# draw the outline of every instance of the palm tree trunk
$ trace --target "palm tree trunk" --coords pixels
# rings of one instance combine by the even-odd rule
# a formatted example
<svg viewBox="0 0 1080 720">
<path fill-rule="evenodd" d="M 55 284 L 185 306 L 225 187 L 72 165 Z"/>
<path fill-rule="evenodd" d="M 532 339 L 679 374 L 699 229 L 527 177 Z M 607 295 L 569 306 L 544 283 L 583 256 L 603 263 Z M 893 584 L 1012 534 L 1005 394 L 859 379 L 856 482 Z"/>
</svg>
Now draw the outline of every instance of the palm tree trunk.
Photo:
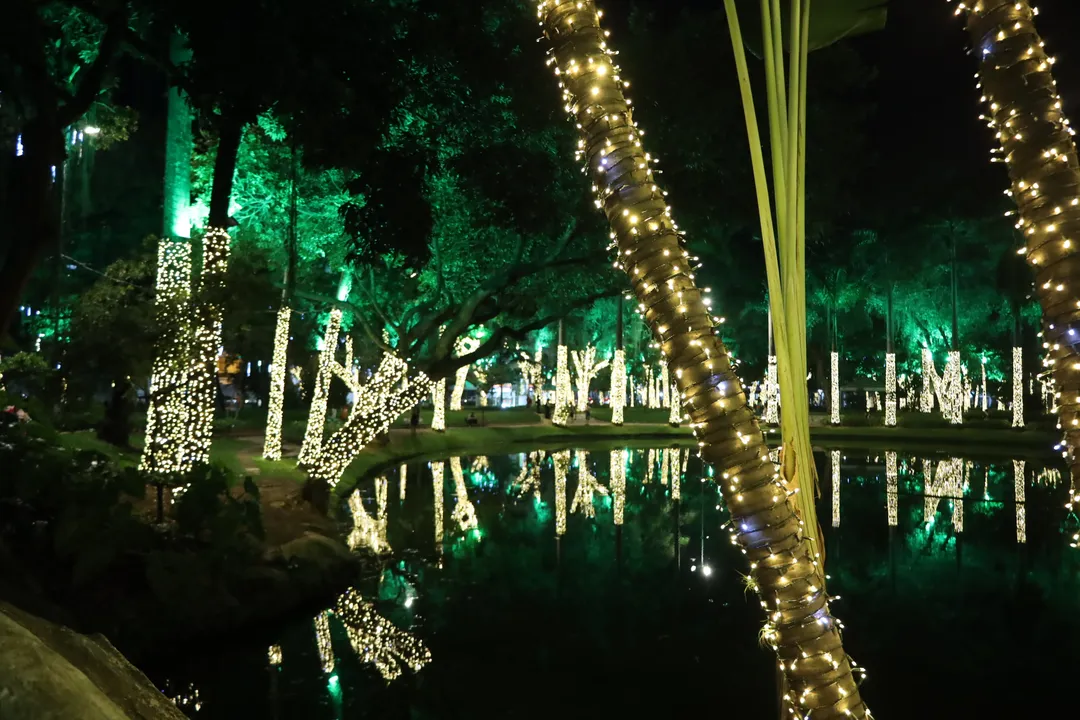
<svg viewBox="0 0 1080 720">
<path fill-rule="evenodd" d="M 721 488 L 731 513 L 733 538 L 751 562 L 751 580 L 770 612 L 763 635 L 777 651 L 795 704 L 816 719 L 867 716 L 826 592 L 824 572 L 802 530 L 793 497 L 788 495 L 731 365 L 728 351 L 717 336 L 702 293 L 694 282 L 691 260 L 674 228 L 663 192 L 657 185 L 601 28 L 594 1 L 538 0 L 538 15 L 551 46 L 550 62 L 562 84 L 565 105 L 580 130 L 579 155 L 587 161 L 599 202 L 609 221 L 617 243 L 620 266 L 627 272 L 639 301 L 645 306 L 645 317 L 673 369 L 705 460 L 713 464 L 722 478 Z"/>
<path fill-rule="evenodd" d="M 1035 275 L 1035 290 L 1043 310 L 1044 332 L 1059 397 L 1060 426 L 1065 430 L 1071 466 L 1073 495 L 1080 495 L 1080 404 L 1080 356 L 1078 352 L 1077 309 L 1080 304 L 1080 257 L 1075 232 L 1080 226 L 1080 202 L 1076 189 L 1080 184 L 1080 160 L 1050 71 L 1054 60 L 1046 55 L 1034 23 L 1034 12 L 1028 0 L 983 0 L 967 8 L 967 29 L 979 54 L 981 88 L 1008 167 L 1012 187 L 1010 193 L 1018 208 L 1018 226 L 1026 240 L 1024 251 Z"/>
</svg>

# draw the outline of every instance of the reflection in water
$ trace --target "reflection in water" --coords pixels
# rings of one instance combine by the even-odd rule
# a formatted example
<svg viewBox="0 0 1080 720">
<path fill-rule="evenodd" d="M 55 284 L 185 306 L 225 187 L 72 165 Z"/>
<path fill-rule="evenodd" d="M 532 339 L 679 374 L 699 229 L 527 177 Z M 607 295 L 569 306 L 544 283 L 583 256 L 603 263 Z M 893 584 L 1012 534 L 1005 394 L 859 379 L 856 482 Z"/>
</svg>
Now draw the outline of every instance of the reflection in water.
<svg viewBox="0 0 1080 720">
<path fill-rule="evenodd" d="M 898 520 L 898 472 L 897 453 L 893 451 L 888 451 L 885 453 L 886 463 L 886 485 L 888 520 L 888 524 L 891 528 L 897 526 Z"/>
<path fill-rule="evenodd" d="M 671 471 L 671 496 L 673 500 L 677 501 L 681 499 L 681 476 L 686 467 L 686 460 L 684 459 L 680 463 L 680 458 L 687 458 L 689 454 L 689 450 L 684 450 L 680 448 L 672 448 L 664 451 L 668 454 Z"/>
<path fill-rule="evenodd" d="M 924 493 L 924 522 L 928 525 L 933 523 L 941 499 L 950 499 L 952 508 L 952 524 L 957 533 L 963 532 L 964 527 L 963 504 L 963 495 L 966 488 L 965 475 L 965 461 L 960 458 L 947 458 L 936 463 L 936 473 L 931 459 L 923 459 Z"/>
<path fill-rule="evenodd" d="M 578 469 L 578 485 L 572 503 L 570 513 L 576 513 L 579 507 L 586 518 L 595 518 L 596 514 L 593 502 L 595 494 L 608 495 L 608 489 L 600 484 L 589 468 L 588 453 L 578 449 L 575 453 L 575 459 Z"/>
<path fill-rule="evenodd" d="M 402 665 L 416 673 L 431 660 L 431 653 L 422 641 L 410 633 L 399 629 L 383 617 L 352 588 L 338 598 L 334 611 L 344 626 L 352 648 L 362 662 L 373 664 L 386 681 L 394 680 L 402 674 Z"/>
<path fill-rule="evenodd" d="M 388 483 L 386 476 L 379 476 L 374 482 L 376 493 L 377 511 L 374 519 L 365 510 L 359 489 L 355 490 L 349 498 L 348 502 L 354 526 L 347 539 L 348 546 L 354 550 L 361 547 L 366 548 L 377 554 L 390 553 L 392 550 L 387 539 L 387 505 Z"/>
<path fill-rule="evenodd" d="M 1014 496 L 1016 519 L 1016 538 L 1018 543 L 1026 543 L 1026 527 L 1025 460 L 1013 460 L 1014 472 Z"/>
<path fill-rule="evenodd" d="M 555 485 L 556 529 L 556 535 L 561 536 L 565 534 L 567 517 L 566 504 L 566 495 L 567 473 L 570 461 L 570 450 L 564 450 L 553 454 Z"/>
<path fill-rule="evenodd" d="M 269 664 L 272 666 L 279 666 L 282 661 L 282 650 L 280 645 L 275 644 L 269 646 L 267 654 Z"/>
<path fill-rule="evenodd" d="M 455 485 L 456 502 L 454 510 L 453 517 L 462 532 L 465 532 L 477 528 L 478 524 L 475 508 L 469 499 L 464 479 L 460 456 L 450 458 L 451 470 Z"/>
<path fill-rule="evenodd" d="M 435 541 L 437 549 L 441 552 L 444 539 L 444 517 L 445 513 L 444 506 L 444 490 L 443 486 L 444 476 L 444 463 L 440 461 L 431 463 L 433 482 L 434 510 Z"/>
<path fill-rule="evenodd" d="M 521 470 L 513 484 L 520 488 L 519 493 L 523 497 L 527 492 L 532 491 L 536 502 L 541 502 L 541 481 L 540 477 L 541 467 L 546 454 L 543 450 L 529 452 L 527 461 L 524 453 L 520 454 L 521 462 Z"/>
<path fill-rule="evenodd" d="M 407 464 L 401 464 L 399 470 L 399 501 L 404 502 L 406 497 L 407 475 Z"/>
<path fill-rule="evenodd" d="M 613 499 L 613 517 L 615 526 L 621 526 L 624 521 L 624 510 L 626 495 L 626 476 L 627 450 L 623 449 L 610 451 L 610 482 Z"/>
<path fill-rule="evenodd" d="M 329 621 L 330 613 L 329 609 L 317 614 L 314 620 L 314 627 L 315 631 L 317 648 L 323 672 L 328 674 L 333 672 L 335 665 L 335 661 L 332 644 Z"/>
<path fill-rule="evenodd" d="M 840 527 L 840 464 L 841 454 L 839 450 L 833 450 L 831 453 L 832 503 L 832 527 Z"/>
</svg>

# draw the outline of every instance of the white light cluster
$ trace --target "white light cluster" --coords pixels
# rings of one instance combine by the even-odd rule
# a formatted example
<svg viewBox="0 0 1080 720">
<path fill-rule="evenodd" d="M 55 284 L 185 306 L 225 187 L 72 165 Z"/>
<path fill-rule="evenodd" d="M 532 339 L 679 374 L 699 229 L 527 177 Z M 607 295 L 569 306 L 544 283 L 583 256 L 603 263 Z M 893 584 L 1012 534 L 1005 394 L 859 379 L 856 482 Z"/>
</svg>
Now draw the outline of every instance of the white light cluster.
<svg viewBox="0 0 1080 720">
<path fill-rule="evenodd" d="M 610 451 L 610 481 L 611 491 L 613 499 L 613 518 L 615 526 L 621 526 L 624 521 L 624 516 L 626 492 L 626 474 L 627 452 L 624 448 Z"/>
<path fill-rule="evenodd" d="M 363 505 L 363 499 L 358 488 L 350 496 L 348 502 L 353 524 L 353 528 L 347 537 L 347 545 L 353 550 L 363 547 L 376 554 L 390 554 L 392 550 L 387 539 L 387 504 L 388 482 L 386 476 L 380 476 L 375 481 L 377 512 L 374 518 L 369 515 Z"/>
<path fill-rule="evenodd" d="M 402 463 L 399 468 L 399 502 L 403 503 L 406 499 L 407 477 L 407 471 L 408 467 L 407 464 Z"/>
<path fill-rule="evenodd" d="M 565 534 L 567 525 L 567 509 L 566 504 L 567 482 L 567 475 L 570 462 L 570 450 L 563 450 L 553 454 L 554 475 L 555 481 L 556 535 L 561 536 Z"/>
<path fill-rule="evenodd" d="M 898 459 L 896 451 L 886 451 L 885 456 L 886 472 L 888 526 L 892 527 L 896 527 L 898 523 Z"/>
<path fill-rule="evenodd" d="M 427 393 L 432 384 L 427 375 L 419 371 L 410 376 L 407 363 L 391 354 L 384 353 L 375 371 L 365 384 L 361 384 L 359 373 L 352 366 L 351 342 L 347 342 L 347 362 L 343 366 L 331 358 L 326 358 L 331 373 L 344 381 L 354 396 L 353 407 L 345 423 L 301 465 L 312 477 L 324 481 L 332 487 L 338 483 L 344 471 L 360 451 L 379 435 L 387 430 L 396 418 L 416 405 Z"/>
<path fill-rule="evenodd" d="M 934 365 L 932 352 L 928 347 L 924 347 L 921 352 L 921 379 L 920 412 L 929 413 L 933 411 L 934 397 L 934 391 L 933 389 L 936 378 L 936 369 Z"/>
<path fill-rule="evenodd" d="M 354 651 L 361 662 L 373 664 L 385 680 L 390 681 L 400 676 L 405 667 L 415 673 L 431 661 L 432 654 L 420 639 L 408 632 L 397 628 L 390 621 L 383 617 L 352 588 L 338 598 L 334 612 L 342 622 Z"/>
<path fill-rule="evenodd" d="M 439 461 L 431 463 L 433 483 L 434 529 L 436 549 L 441 553 L 445 536 L 444 521 L 445 516 L 444 501 L 444 462 Z"/>
<path fill-rule="evenodd" d="M 589 468 L 588 453 L 582 450 L 575 450 L 575 459 L 578 471 L 578 485 L 571 504 L 570 513 L 576 513 L 579 507 L 586 518 L 595 518 L 594 496 L 598 494 L 607 496 L 608 492 L 607 488 L 603 486 Z"/>
<path fill-rule="evenodd" d="M 268 649 L 268 661 L 271 666 L 280 666 L 282 662 L 282 650 L 280 645 L 270 645 Z"/>
<path fill-rule="evenodd" d="M 830 354 L 830 423 L 834 425 L 839 425 L 841 421 L 841 401 L 839 387 L 839 353 L 833 350 Z"/>
<path fill-rule="evenodd" d="M 204 297 L 196 304 L 197 322 L 194 333 L 194 363 L 192 375 L 192 391 L 190 401 L 191 423 L 190 427 L 191 457 L 193 464 L 208 463 L 213 431 L 213 424 L 218 388 L 217 361 L 222 349 L 222 323 L 223 311 L 219 304 L 211 301 L 214 297 Z M 210 227 L 203 238 L 203 260 L 199 288 L 199 295 L 220 297 L 224 288 L 231 240 L 227 231 L 222 228 Z"/>
<path fill-rule="evenodd" d="M 540 471 L 546 454 L 544 450 L 530 452 L 526 461 L 525 454 L 522 454 L 522 464 L 520 473 L 512 485 L 519 488 L 519 498 L 531 491 L 536 502 L 541 501 L 541 482 Z"/>
<path fill-rule="evenodd" d="M 315 381 L 305 434 L 298 457 L 298 462 L 302 467 L 313 462 L 318 456 L 321 450 L 324 438 L 330 383 L 333 376 L 333 366 L 341 327 L 342 313 L 336 308 L 330 313 L 324 335 L 322 350 L 319 356 L 319 366 Z"/>
<path fill-rule="evenodd" d="M 432 418 L 431 429 L 437 432 L 444 432 L 446 428 L 445 412 L 446 408 L 446 379 L 444 377 L 432 385 L 433 414 Z"/>
<path fill-rule="evenodd" d="M 573 400 L 570 374 L 568 366 L 568 347 L 560 344 L 557 349 L 557 365 L 555 383 L 555 396 L 552 423 L 558 426 L 564 426 L 568 423 Z"/>
<path fill-rule="evenodd" d="M 1023 379 L 1023 348 L 1015 345 L 1012 349 L 1012 428 L 1024 428 L 1024 402 Z"/>
<path fill-rule="evenodd" d="M 934 372 L 933 377 L 936 395 L 944 418 L 951 424 L 958 425 L 962 424 L 965 400 L 967 396 L 965 392 L 965 380 L 959 351 L 949 351 L 947 362 L 940 382 Z"/>
<path fill-rule="evenodd" d="M 676 428 L 682 420 L 682 399 L 676 383 L 672 382 L 669 385 L 669 409 L 670 409 L 668 421 L 669 425 Z"/>
<path fill-rule="evenodd" d="M 455 381 L 451 392 L 450 411 L 462 411 L 462 400 L 466 381 L 470 366 L 464 365 L 455 371 Z M 470 354 L 480 347 L 481 341 L 476 338 L 466 336 L 457 338 L 455 344 L 455 356 L 460 357 Z"/>
<path fill-rule="evenodd" d="M 608 366 L 609 360 L 605 359 L 597 364 L 596 359 L 596 346 L 589 345 L 584 351 L 575 351 L 571 353 L 575 369 L 577 388 L 577 411 L 583 413 L 587 410 L 589 402 L 589 395 L 591 380 L 603 369 Z"/>
<path fill-rule="evenodd" d="M 670 464 L 671 496 L 672 500 L 677 501 L 681 499 L 681 484 L 683 468 L 682 458 L 684 453 L 688 456 L 689 450 L 684 450 L 680 448 L 673 448 L 666 451 L 668 455 L 668 460 Z"/>
<path fill-rule="evenodd" d="M 765 395 L 765 414 L 764 418 L 766 423 L 771 425 L 775 425 L 779 423 L 779 405 L 780 393 L 778 380 L 777 363 L 777 357 L 774 355 L 769 355 L 764 391 Z"/>
<path fill-rule="evenodd" d="M 292 310 L 284 305 L 278 310 L 272 359 L 270 367 L 270 387 L 266 433 L 264 441 L 263 457 L 270 460 L 281 460 L 281 441 L 287 358 L 287 350 Z"/>
<path fill-rule="evenodd" d="M 897 424 L 897 419 L 896 415 L 897 407 L 897 387 L 896 364 L 896 357 L 895 353 L 886 353 L 886 360 L 885 385 L 886 394 L 885 403 L 885 426 L 892 427 Z"/>
<path fill-rule="evenodd" d="M 332 644 L 332 637 L 329 622 L 330 612 L 327 610 L 319 613 L 314 619 L 314 626 L 317 644 L 317 648 L 320 659 L 321 666 L 324 673 L 329 674 L 333 672 L 335 665 L 335 659 Z"/>
<path fill-rule="evenodd" d="M 1017 543 L 1026 543 L 1026 491 L 1025 487 L 1026 471 L 1026 462 L 1022 460 L 1013 460 L 1014 478 L 1014 499 L 1016 519 L 1016 537 Z"/>
<path fill-rule="evenodd" d="M 964 461 L 960 458 L 950 458 L 937 462 L 935 472 L 933 462 L 928 459 L 923 459 L 924 491 L 924 522 L 928 524 L 932 522 L 936 513 L 940 500 L 946 498 L 952 501 L 952 524 L 957 533 L 964 531 L 963 514 L 964 472 Z"/>
<path fill-rule="evenodd" d="M 618 426 L 624 425 L 624 410 L 626 406 L 626 389 L 627 379 L 626 372 L 625 351 L 621 349 L 615 349 L 612 365 L 610 392 L 610 402 L 612 414 L 612 424 Z"/>
<path fill-rule="evenodd" d="M 455 485 L 455 505 L 452 517 L 456 522 L 461 532 L 466 532 L 478 527 L 478 521 L 473 503 L 469 500 L 460 457 L 455 456 L 450 459 L 451 472 Z"/>
<path fill-rule="evenodd" d="M 838 450 L 831 450 L 831 468 L 832 490 L 831 500 L 832 506 L 832 527 L 836 528 L 840 527 L 840 509 L 841 477 L 840 468 L 841 452 Z"/>
<path fill-rule="evenodd" d="M 160 334 L 155 346 L 155 353 L 151 374 L 144 447 L 139 466 L 142 470 L 166 474 L 187 472 L 192 466 L 188 399 L 191 336 L 190 303 L 192 265 L 191 246 L 188 242 L 162 238 L 158 245 L 155 297 L 155 315 Z"/>
</svg>

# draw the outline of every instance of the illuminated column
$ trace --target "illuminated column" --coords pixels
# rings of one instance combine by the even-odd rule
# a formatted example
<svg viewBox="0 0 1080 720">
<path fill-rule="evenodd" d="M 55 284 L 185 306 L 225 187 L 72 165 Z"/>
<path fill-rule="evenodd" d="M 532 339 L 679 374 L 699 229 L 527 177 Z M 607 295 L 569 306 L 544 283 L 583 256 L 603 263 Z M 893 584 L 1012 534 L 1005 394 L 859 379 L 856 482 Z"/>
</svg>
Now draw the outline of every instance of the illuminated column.
<svg viewBox="0 0 1080 720">
<path fill-rule="evenodd" d="M 803 699 L 805 712 L 823 716 L 865 718 L 867 714 L 829 602 L 823 567 L 815 560 L 810 528 L 800 527 L 795 504 L 768 458 L 764 438 L 733 369 L 729 352 L 716 331 L 720 319 L 713 316 L 694 278 L 695 265 L 672 216 L 668 200 L 658 182 L 624 90 L 625 86 L 593 0 L 537 0 L 536 8 L 549 49 L 549 61 L 563 93 L 563 104 L 579 134 L 579 157 L 595 190 L 595 199 L 607 217 L 618 252 L 616 267 L 625 271 L 651 330 L 668 364 L 682 372 L 678 382 L 705 461 L 717 467 L 717 481 L 732 515 L 731 541 L 747 555 L 749 582 L 769 608 L 782 607 L 780 620 L 762 635 L 781 658 L 801 658 L 792 668 L 785 663 L 784 674 L 792 693 Z M 799 622 L 809 607 L 813 609 L 812 623 Z"/>
<path fill-rule="evenodd" d="M 555 388 L 555 404 L 552 421 L 554 425 L 564 426 L 568 423 L 572 399 L 572 392 L 570 376 L 568 365 L 568 347 L 560 343 L 557 348 L 557 364 Z"/>
<path fill-rule="evenodd" d="M 590 345 L 583 351 L 573 351 L 572 356 L 576 372 L 578 389 L 577 396 L 577 411 L 583 413 L 587 410 L 589 402 L 589 393 L 591 380 L 597 373 L 608 365 L 608 359 L 596 364 L 596 347 Z"/>
<path fill-rule="evenodd" d="M 943 416 L 950 424 L 959 425 L 963 423 L 963 414 L 966 395 L 964 390 L 965 380 L 963 374 L 959 351 L 953 350 L 948 353 L 947 363 L 944 370 L 939 397 Z"/>
<path fill-rule="evenodd" d="M 403 463 L 400 465 L 399 472 L 399 501 L 404 502 L 406 498 L 407 474 L 407 465 Z"/>
<path fill-rule="evenodd" d="M 610 450 L 610 482 L 613 501 L 613 512 L 614 524 L 618 526 L 622 525 L 624 520 L 625 495 L 626 487 L 626 469 L 627 455 L 625 449 Z"/>
<path fill-rule="evenodd" d="M 636 393 L 637 391 L 632 374 L 627 374 L 627 379 L 629 387 L 628 389 L 629 407 L 636 407 Z"/>
<path fill-rule="evenodd" d="M 921 354 L 921 381 L 922 379 L 920 402 L 920 411 L 924 413 L 929 413 L 933 411 L 934 393 L 933 386 L 935 382 L 936 369 L 934 367 L 932 352 L 928 347 L 923 347 Z"/>
<path fill-rule="evenodd" d="M 841 454 L 839 450 L 831 451 L 832 501 L 832 527 L 840 527 L 840 499 L 841 487 L 840 464 Z"/>
<path fill-rule="evenodd" d="M 1012 351 L 1012 428 L 1024 428 L 1024 403 L 1023 380 L 1023 352 L 1021 346 L 1013 346 Z"/>
<path fill-rule="evenodd" d="M 200 298 L 196 305 L 197 324 L 195 328 L 192 385 L 190 430 L 186 439 L 192 462 L 197 464 L 208 462 L 218 387 L 217 360 L 222 351 L 222 309 L 220 305 L 224 291 L 231 236 L 222 228 L 210 227 L 203 237 L 202 269 L 198 291 Z"/>
<path fill-rule="evenodd" d="M 191 246 L 188 242 L 163 239 L 158 243 L 158 253 L 155 300 L 155 315 L 160 334 L 156 343 L 151 375 L 144 447 L 139 468 L 150 472 L 167 473 L 185 472 L 191 468 L 191 461 L 184 438 L 189 429 L 189 412 L 187 406 L 189 356 L 192 330 L 190 320 Z"/>
<path fill-rule="evenodd" d="M 670 379 L 669 370 L 666 362 L 661 361 L 660 366 L 660 389 L 657 394 L 661 396 L 661 407 L 670 407 L 672 398 L 671 389 L 672 384 Z"/>
<path fill-rule="evenodd" d="M 887 498 L 888 526 L 893 527 L 898 525 L 898 460 L 896 451 L 887 451 L 885 454 L 886 466 Z"/>
<path fill-rule="evenodd" d="M 895 353 L 886 353 L 886 364 L 885 381 L 886 385 L 885 408 L 885 426 L 892 427 L 897 424 L 897 416 L 896 418 L 897 407 L 896 357 Z"/>
<path fill-rule="evenodd" d="M 434 384 L 432 389 L 433 405 L 434 407 L 431 428 L 437 432 L 444 432 L 446 428 L 445 421 L 446 389 L 446 378 L 443 378 Z"/>
<path fill-rule="evenodd" d="M 330 611 L 324 611 L 315 616 L 314 621 L 314 625 L 317 643 L 317 647 L 322 669 L 324 673 L 329 674 L 333 672 L 335 665 L 335 659 L 332 646 L 332 639 L 329 622 Z"/>
<path fill-rule="evenodd" d="M 841 421 L 841 400 L 839 386 L 839 360 L 838 352 L 834 350 L 830 354 L 830 423 L 834 425 L 839 425 Z"/>
<path fill-rule="evenodd" d="M 333 375 L 331 368 L 338 343 L 342 314 L 339 309 L 333 309 L 329 315 L 319 359 L 319 367 L 315 382 L 305 435 L 298 457 L 298 463 L 302 466 L 308 465 L 316 459 L 321 451 L 325 429 L 330 382 Z"/>
<path fill-rule="evenodd" d="M 566 496 L 567 474 L 570 462 L 570 450 L 563 450 L 553 454 L 555 486 L 556 528 L 556 536 L 565 535 L 567 518 Z"/>
<path fill-rule="evenodd" d="M 455 374 L 455 381 L 451 393 L 450 410 L 454 411 L 458 411 L 462 410 L 462 398 L 469 369 L 468 365 L 458 368 Z"/>
<path fill-rule="evenodd" d="M 288 343 L 291 314 L 291 309 L 283 305 L 278 311 L 272 360 L 270 368 L 270 391 L 268 405 L 267 427 L 264 442 L 263 457 L 270 460 L 281 460 L 281 440 Z"/>
<path fill-rule="evenodd" d="M 1025 489 L 1026 469 L 1024 460 L 1013 460 L 1014 476 L 1014 497 L 1016 520 L 1016 537 L 1017 543 L 1026 543 L 1026 493 Z"/>
<path fill-rule="evenodd" d="M 434 530 L 436 547 L 441 554 L 443 542 L 445 536 L 444 523 L 445 512 L 444 507 L 444 465 L 442 461 L 431 463 L 433 483 L 434 513 Z"/>
<path fill-rule="evenodd" d="M 987 386 L 986 371 L 985 367 L 986 363 L 986 358 L 981 358 L 981 408 L 984 413 L 988 411 L 988 403 Z"/>
<path fill-rule="evenodd" d="M 626 386 L 627 382 L 625 362 L 625 351 L 621 349 L 616 349 L 614 354 L 611 375 L 610 401 L 612 413 L 612 424 L 618 426 L 624 425 L 624 409 L 626 405 Z"/>
</svg>

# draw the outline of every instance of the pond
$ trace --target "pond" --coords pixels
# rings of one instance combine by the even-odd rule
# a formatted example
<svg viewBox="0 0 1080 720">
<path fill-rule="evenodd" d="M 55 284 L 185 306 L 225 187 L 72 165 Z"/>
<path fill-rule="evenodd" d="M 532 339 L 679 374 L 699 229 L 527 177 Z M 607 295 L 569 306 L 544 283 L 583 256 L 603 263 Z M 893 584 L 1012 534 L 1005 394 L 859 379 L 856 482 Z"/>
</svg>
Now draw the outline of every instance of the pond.
<svg viewBox="0 0 1080 720">
<path fill-rule="evenodd" d="M 363 482 L 349 499 L 350 545 L 383 554 L 382 568 L 357 581 L 328 608 L 174 659 L 149 674 L 193 718 L 550 718 L 602 713 L 617 717 L 674 717 L 691 712 L 754 718 L 778 717 L 774 655 L 757 643 L 763 617 L 755 596 L 744 588 L 742 559 L 723 528 L 728 516 L 708 468 L 686 447 L 570 450 L 410 463 Z M 1080 551 L 1068 547 L 1077 521 L 1066 509 L 1068 477 L 1053 459 L 999 460 L 897 452 L 824 450 L 817 456 L 822 492 L 818 516 L 824 528 L 834 612 L 844 621 L 847 650 L 869 673 L 862 689 L 876 717 L 1056 716 L 1074 705 L 1080 657 Z"/>
</svg>

